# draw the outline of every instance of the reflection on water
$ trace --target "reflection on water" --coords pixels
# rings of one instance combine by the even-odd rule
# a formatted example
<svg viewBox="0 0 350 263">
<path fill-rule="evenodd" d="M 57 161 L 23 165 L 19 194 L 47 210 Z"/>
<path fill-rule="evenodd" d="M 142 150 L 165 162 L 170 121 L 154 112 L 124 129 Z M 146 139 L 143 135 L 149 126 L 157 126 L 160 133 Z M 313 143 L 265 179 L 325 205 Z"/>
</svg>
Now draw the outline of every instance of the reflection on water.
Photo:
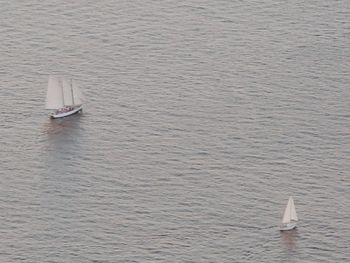
<svg viewBox="0 0 350 263">
<path fill-rule="evenodd" d="M 288 231 L 281 231 L 281 237 L 282 241 L 283 249 L 288 255 L 292 254 L 296 254 L 294 253 L 297 252 L 297 241 L 299 236 L 297 227 L 296 229 L 295 229 Z"/>
<path fill-rule="evenodd" d="M 57 119 L 48 119 L 45 125 L 45 131 L 47 135 L 47 139 L 48 141 L 44 157 L 47 168 L 48 171 L 57 172 L 61 173 L 68 169 L 72 164 L 72 160 L 80 160 L 81 138 L 81 115 L 79 114 L 67 118 Z"/>
<path fill-rule="evenodd" d="M 40 208 L 38 212 L 38 217 L 40 222 L 45 221 L 38 225 L 38 232 L 42 233 L 37 239 L 44 243 L 50 243 L 54 242 L 63 247 L 69 242 L 75 242 L 76 239 L 81 239 L 84 237 L 76 230 L 80 228 L 76 224 L 78 216 L 75 216 L 79 210 L 81 202 L 81 193 L 83 178 L 82 173 L 78 165 L 81 158 L 81 116 L 78 114 L 67 118 L 59 119 L 48 119 L 44 126 L 47 137 L 47 144 L 44 157 L 45 173 L 42 175 L 39 188 Z M 52 257 L 59 262 L 60 256 L 53 255 Z M 51 222 L 46 225 L 45 222 Z"/>
<path fill-rule="evenodd" d="M 48 118 L 47 122 L 44 125 L 44 129 L 47 134 L 48 134 L 49 138 L 49 139 L 53 139 L 57 137 L 57 135 L 60 135 L 71 134 L 75 136 L 79 131 L 80 125 L 80 121 L 81 115 L 77 114 L 66 118 L 54 119 Z"/>
</svg>

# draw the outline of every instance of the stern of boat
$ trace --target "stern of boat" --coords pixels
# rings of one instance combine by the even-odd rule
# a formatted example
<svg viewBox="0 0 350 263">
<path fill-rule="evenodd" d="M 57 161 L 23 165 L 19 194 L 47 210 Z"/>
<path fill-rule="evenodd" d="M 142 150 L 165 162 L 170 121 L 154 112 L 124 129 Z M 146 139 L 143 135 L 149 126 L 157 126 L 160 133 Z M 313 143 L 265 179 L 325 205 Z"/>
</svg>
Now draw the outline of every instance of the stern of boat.
<svg viewBox="0 0 350 263">
<path fill-rule="evenodd" d="M 291 230 L 295 228 L 296 228 L 297 224 L 296 222 L 290 222 L 292 223 L 285 224 L 280 226 L 280 231 L 286 231 Z"/>
</svg>

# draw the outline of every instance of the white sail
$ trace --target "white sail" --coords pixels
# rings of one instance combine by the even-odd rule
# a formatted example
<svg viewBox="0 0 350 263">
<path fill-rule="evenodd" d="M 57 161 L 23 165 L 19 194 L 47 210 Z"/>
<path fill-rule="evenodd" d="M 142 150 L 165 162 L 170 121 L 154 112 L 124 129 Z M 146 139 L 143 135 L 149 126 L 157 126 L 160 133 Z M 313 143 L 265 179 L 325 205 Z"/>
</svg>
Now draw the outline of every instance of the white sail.
<svg viewBox="0 0 350 263">
<path fill-rule="evenodd" d="M 285 210 L 282 221 L 283 224 L 286 224 L 291 222 L 291 220 L 298 220 L 295 208 L 294 201 L 292 197 L 290 197 L 288 201 L 288 203 Z"/>
<path fill-rule="evenodd" d="M 291 220 L 299 221 L 298 220 L 298 219 L 294 203 L 294 201 L 292 197 L 290 197 L 291 199 Z"/>
<path fill-rule="evenodd" d="M 63 92 L 61 84 L 58 79 L 58 78 L 51 76 L 49 77 L 48 86 L 46 100 L 46 109 L 58 109 L 63 107 L 64 106 L 63 101 Z"/>
<path fill-rule="evenodd" d="M 73 92 L 72 88 L 71 81 L 68 81 L 64 78 L 62 78 L 63 97 L 63 99 L 64 106 L 70 106 L 74 105 L 73 96 Z"/>
<path fill-rule="evenodd" d="M 75 82 L 75 81 L 72 80 L 73 99 L 74 105 L 81 105 L 83 102 L 84 98 L 79 88 Z"/>
</svg>

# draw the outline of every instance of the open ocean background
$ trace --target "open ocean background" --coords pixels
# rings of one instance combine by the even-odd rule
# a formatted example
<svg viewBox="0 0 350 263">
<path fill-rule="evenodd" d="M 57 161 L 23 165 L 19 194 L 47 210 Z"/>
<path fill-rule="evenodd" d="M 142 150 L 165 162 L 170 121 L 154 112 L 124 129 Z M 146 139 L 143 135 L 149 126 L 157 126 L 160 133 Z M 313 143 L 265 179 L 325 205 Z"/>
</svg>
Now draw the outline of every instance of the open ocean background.
<svg viewBox="0 0 350 263">
<path fill-rule="evenodd" d="M 350 0 L 312 0 L 304 1 L 186 0 L 175 1 L 133 0 L 96 0 L 8 1 L 0 0 L 0 179 L 0 262 L 318 262 L 350 262 Z M 50 120 L 44 105 L 49 74 L 69 76 L 76 79 L 87 99 L 83 114 L 60 120 Z M 277 228 L 289 196 L 293 195 L 300 220 L 297 230 L 281 234 Z"/>
</svg>

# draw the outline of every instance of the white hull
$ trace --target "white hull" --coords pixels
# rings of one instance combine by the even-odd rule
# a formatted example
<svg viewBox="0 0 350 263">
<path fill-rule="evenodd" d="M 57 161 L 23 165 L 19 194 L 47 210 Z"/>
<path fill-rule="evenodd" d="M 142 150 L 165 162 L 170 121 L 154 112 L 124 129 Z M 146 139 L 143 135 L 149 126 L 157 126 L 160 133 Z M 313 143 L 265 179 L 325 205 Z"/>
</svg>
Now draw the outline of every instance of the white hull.
<svg viewBox="0 0 350 263">
<path fill-rule="evenodd" d="M 82 110 L 82 106 L 83 105 L 79 106 L 75 108 L 74 108 L 70 111 L 58 113 L 53 113 L 51 114 L 51 118 L 53 118 L 53 119 L 66 117 L 77 113 L 81 111 Z"/>
<path fill-rule="evenodd" d="M 286 231 L 291 230 L 295 228 L 296 228 L 297 224 L 296 222 L 290 222 L 290 223 L 282 225 L 281 227 L 280 225 L 280 231 Z"/>
</svg>

